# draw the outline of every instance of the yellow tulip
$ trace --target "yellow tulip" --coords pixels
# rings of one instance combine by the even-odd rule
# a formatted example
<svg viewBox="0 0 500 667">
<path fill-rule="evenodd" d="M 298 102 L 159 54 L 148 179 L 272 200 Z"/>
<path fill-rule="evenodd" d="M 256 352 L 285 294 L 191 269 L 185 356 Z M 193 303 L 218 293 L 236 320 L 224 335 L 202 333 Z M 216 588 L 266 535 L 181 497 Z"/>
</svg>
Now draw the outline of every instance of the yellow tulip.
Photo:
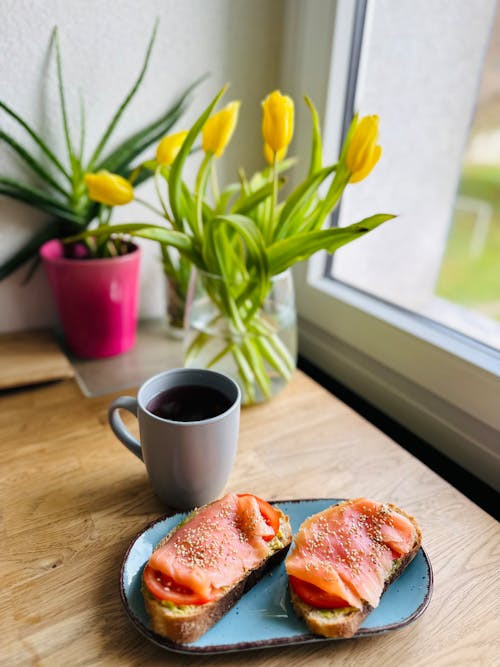
<svg viewBox="0 0 500 667">
<path fill-rule="evenodd" d="M 271 165 L 274 163 L 274 157 L 275 153 L 269 146 L 267 143 L 264 143 L 264 147 L 263 149 L 265 158 L 268 164 Z M 283 160 L 287 153 L 287 149 L 286 147 L 279 150 L 276 154 L 276 161 L 279 162 Z"/>
<path fill-rule="evenodd" d="M 294 105 L 293 100 L 289 97 L 283 95 L 277 90 L 267 96 L 265 100 L 262 102 L 263 112 L 262 131 L 265 142 L 273 152 L 278 152 L 286 148 L 292 140 L 294 125 Z"/>
<path fill-rule="evenodd" d="M 349 182 L 358 182 L 364 179 L 371 171 L 380 158 L 382 151 L 381 146 L 377 145 L 379 118 L 377 115 L 363 117 L 358 123 L 355 130 L 347 151 L 345 161 L 347 168 L 351 173 Z"/>
<path fill-rule="evenodd" d="M 188 133 L 187 131 L 182 131 L 165 136 L 158 145 L 156 153 L 156 157 L 158 164 L 166 166 L 170 165 L 174 161 L 182 146 Z"/>
<path fill-rule="evenodd" d="M 202 148 L 207 153 L 213 153 L 217 157 L 221 157 L 234 132 L 238 118 L 239 108 L 241 103 L 238 101 L 233 101 L 209 118 L 204 125 L 202 133 Z"/>
<path fill-rule="evenodd" d="M 95 174 L 89 173 L 85 174 L 85 182 L 87 186 L 90 199 L 108 206 L 124 205 L 133 200 L 134 196 L 133 188 L 129 181 L 118 175 L 104 170 Z"/>
</svg>

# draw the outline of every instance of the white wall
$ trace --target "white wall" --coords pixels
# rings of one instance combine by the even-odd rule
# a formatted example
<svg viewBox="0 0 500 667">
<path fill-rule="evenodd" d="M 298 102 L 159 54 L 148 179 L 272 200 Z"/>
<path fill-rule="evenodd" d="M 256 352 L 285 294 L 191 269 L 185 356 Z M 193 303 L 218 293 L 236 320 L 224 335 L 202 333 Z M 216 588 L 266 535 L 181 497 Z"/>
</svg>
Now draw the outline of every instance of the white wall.
<svg viewBox="0 0 500 667">
<path fill-rule="evenodd" d="M 269 91 L 279 85 L 282 24 L 284 9 L 284 0 L 122 0 L 43 0 L 1 0 L 0 9 L 0 97 L 30 122 L 60 156 L 65 156 L 58 102 L 53 53 L 49 48 L 53 26 L 58 26 L 62 51 L 67 99 L 75 136 L 78 129 L 79 92 L 83 94 L 86 105 L 88 151 L 95 146 L 110 119 L 137 76 L 155 18 L 160 17 L 160 27 L 149 68 L 143 85 L 113 136 L 110 146 L 161 114 L 191 82 L 207 71 L 212 75 L 199 89 L 187 115 L 179 122 L 178 129 L 187 127 L 224 83 L 230 81 L 231 87 L 225 99 L 241 99 L 243 103 L 238 131 L 220 166 L 221 182 L 227 174 L 234 178 L 236 167 L 242 164 L 250 172 L 261 165 L 260 102 Z M 0 332 L 48 326 L 57 320 L 44 272 L 40 267 L 28 286 L 20 285 L 26 273 L 26 266 L 0 283 Z M 47 216 L 0 195 L 0 263 L 11 254 Z M 146 243 L 141 278 L 140 317 L 161 317 L 164 308 L 163 281 L 155 245 Z M 0 175 L 27 180 L 27 170 L 8 147 L 0 143 Z M 153 216 L 136 203 L 119 212 L 115 220 L 154 220 Z M 0 111 L 0 125 L 28 145 L 24 135 Z M 154 200 L 153 188 L 147 183 L 141 190 L 141 197 Z"/>
</svg>

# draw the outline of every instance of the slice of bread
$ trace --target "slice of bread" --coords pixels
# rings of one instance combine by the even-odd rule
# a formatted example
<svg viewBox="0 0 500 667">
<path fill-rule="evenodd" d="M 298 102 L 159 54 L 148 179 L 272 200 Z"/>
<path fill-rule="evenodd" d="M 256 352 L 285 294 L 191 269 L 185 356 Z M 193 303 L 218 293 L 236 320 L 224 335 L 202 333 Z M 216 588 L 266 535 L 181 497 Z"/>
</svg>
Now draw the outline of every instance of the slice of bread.
<svg viewBox="0 0 500 667">
<path fill-rule="evenodd" d="M 247 571 L 241 579 L 228 587 L 223 596 L 214 601 L 199 605 L 191 605 L 179 606 L 158 599 L 149 590 L 143 580 L 142 588 L 146 609 L 151 621 L 151 626 L 154 632 L 175 642 L 183 644 L 193 642 L 201 636 L 218 621 L 235 605 L 245 592 L 249 590 L 269 571 L 277 565 L 284 559 L 292 541 L 292 531 L 289 518 L 277 508 L 280 512 L 280 526 L 276 535 L 269 543 L 268 553 L 254 569 Z M 175 532 L 177 526 L 159 543 L 158 548 L 167 542 Z M 193 513 L 183 523 L 188 522 Z"/>
<path fill-rule="evenodd" d="M 312 633 L 331 638 L 348 638 L 354 635 L 364 620 L 373 609 L 368 602 L 364 601 L 362 610 L 352 607 L 347 607 L 331 609 L 321 609 L 313 607 L 302 600 L 289 586 L 290 595 L 293 608 L 296 614 L 304 620 L 308 628 Z M 415 519 L 404 511 L 392 504 L 386 503 L 388 507 L 407 518 L 414 525 L 416 532 L 415 541 L 410 550 L 405 556 L 394 561 L 392 568 L 385 579 L 383 593 L 393 581 L 399 577 L 418 552 L 420 548 L 422 537 L 420 529 Z"/>
</svg>

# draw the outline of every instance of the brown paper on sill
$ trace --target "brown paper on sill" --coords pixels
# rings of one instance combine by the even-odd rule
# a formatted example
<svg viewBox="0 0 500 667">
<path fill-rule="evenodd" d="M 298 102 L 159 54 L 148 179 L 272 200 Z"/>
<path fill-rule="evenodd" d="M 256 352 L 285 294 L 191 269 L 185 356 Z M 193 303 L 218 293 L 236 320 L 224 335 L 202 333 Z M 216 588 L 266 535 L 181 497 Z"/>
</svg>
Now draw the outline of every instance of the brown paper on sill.
<svg viewBox="0 0 500 667">
<path fill-rule="evenodd" d="M 51 332 L 44 330 L 35 331 L 20 332 L 0 334 L 0 390 L 32 385 L 74 377 L 74 369 L 60 348 Z"/>
</svg>

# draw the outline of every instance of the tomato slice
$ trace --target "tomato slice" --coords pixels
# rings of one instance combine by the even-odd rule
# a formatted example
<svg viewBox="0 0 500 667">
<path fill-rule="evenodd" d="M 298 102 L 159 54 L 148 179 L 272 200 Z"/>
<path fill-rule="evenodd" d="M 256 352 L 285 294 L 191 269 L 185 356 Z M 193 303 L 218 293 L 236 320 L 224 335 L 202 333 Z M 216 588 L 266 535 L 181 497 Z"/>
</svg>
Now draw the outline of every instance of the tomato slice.
<svg viewBox="0 0 500 667">
<path fill-rule="evenodd" d="M 144 571 L 144 581 L 148 589 L 156 598 L 169 601 L 177 605 L 202 605 L 214 599 L 214 597 L 202 597 L 189 588 L 176 584 L 174 580 L 160 572 L 154 570 L 148 563 Z"/>
<path fill-rule="evenodd" d="M 289 575 L 289 579 L 290 585 L 296 594 L 305 602 L 313 607 L 325 609 L 331 609 L 345 607 L 349 606 L 347 602 L 338 596 L 327 593 L 318 587 L 310 583 L 299 579 L 293 576 Z"/>
<path fill-rule="evenodd" d="M 280 524 L 280 513 L 268 502 L 252 494 L 236 494 L 240 497 L 252 497 L 257 501 L 261 513 L 265 521 L 274 531 L 274 535 L 272 536 L 262 537 L 266 541 L 271 541 L 278 532 Z"/>
</svg>

